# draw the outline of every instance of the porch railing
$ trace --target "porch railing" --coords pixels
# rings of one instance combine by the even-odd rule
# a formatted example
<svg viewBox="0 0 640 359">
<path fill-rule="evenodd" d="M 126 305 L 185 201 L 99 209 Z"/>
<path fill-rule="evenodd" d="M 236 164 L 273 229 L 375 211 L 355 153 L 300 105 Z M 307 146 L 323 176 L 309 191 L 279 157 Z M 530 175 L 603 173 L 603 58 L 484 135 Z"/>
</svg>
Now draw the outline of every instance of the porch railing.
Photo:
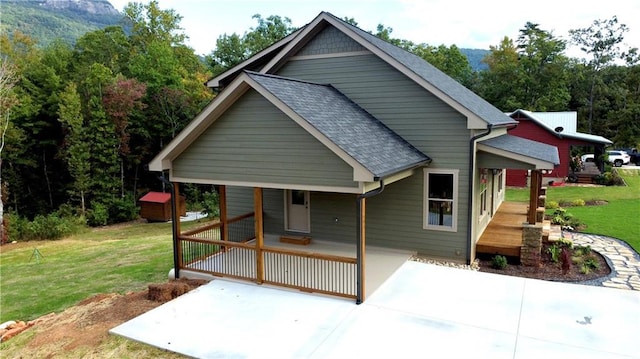
<svg viewBox="0 0 640 359">
<path fill-rule="evenodd" d="M 182 233 L 178 237 L 179 269 L 204 273 L 222 277 L 229 277 L 297 289 L 304 291 L 321 293 L 356 299 L 357 277 L 356 258 L 331 255 L 264 246 L 258 251 L 254 240 L 255 234 L 254 213 L 249 213 L 232 219 L 227 222 L 227 241 L 222 240 L 221 223 L 216 223 Z M 255 253 L 259 253 L 262 257 L 260 261 Z M 259 265 L 263 266 L 262 270 L 258 270 Z M 263 273 L 263 277 L 259 278 L 259 273 Z"/>
</svg>

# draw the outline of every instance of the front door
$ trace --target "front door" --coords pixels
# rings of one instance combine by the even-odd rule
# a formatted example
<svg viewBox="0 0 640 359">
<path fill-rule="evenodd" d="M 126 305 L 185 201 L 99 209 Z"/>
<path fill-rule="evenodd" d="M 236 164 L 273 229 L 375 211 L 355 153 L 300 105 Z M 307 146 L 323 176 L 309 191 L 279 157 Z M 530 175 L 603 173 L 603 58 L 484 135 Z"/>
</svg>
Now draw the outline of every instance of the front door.
<svg viewBox="0 0 640 359">
<path fill-rule="evenodd" d="M 310 222 L 309 199 L 309 191 L 295 190 L 287 190 L 286 193 L 286 230 L 290 231 L 308 233 L 310 232 Z"/>
</svg>

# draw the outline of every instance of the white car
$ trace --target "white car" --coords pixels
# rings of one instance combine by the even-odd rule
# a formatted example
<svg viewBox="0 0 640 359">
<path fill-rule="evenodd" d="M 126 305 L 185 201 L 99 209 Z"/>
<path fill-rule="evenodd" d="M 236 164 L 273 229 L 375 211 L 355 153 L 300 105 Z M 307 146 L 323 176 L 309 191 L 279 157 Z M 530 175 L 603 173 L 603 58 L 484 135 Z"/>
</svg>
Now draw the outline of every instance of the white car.
<svg viewBox="0 0 640 359">
<path fill-rule="evenodd" d="M 624 151 L 607 151 L 608 157 L 608 162 L 613 164 L 616 167 L 620 167 L 624 164 L 625 165 L 629 164 L 630 160 L 630 156 Z M 586 154 L 581 156 L 582 162 L 594 162 L 594 154 Z"/>
</svg>

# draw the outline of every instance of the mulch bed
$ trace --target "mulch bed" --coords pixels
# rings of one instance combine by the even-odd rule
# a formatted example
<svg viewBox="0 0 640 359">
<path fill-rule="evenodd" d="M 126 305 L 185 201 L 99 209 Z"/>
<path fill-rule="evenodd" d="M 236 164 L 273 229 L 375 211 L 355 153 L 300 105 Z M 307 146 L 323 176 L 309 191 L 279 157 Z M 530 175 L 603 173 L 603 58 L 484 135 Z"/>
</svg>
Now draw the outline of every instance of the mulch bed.
<svg viewBox="0 0 640 359">
<path fill-rule="evenodd" d="M 541 263 L 539 267 L 526 266 L 519 264 L 519 258 L 511 257 L 507 257 L 508 263 L 506 269 L 498 269 L 492 268 L 492 256 L 484 255 L 479 258 L 480 271 L 499 274 L 552 281 L 571 282 L 577 282 L 590 281 L 608 276 L 612 272 L 605 258 L 594 250 L 590 254 L 597 260 L 598 268 L 593 269 L 588 273 L 581 272 L 581 266 L 572 264 L 567 273 L 563 273 L 562 265 L 561 261 L 555 262 L 551 261 L 551 256 L 548 250 L 551 244 L 547 243 L 543 243 Z"/>
</svg>

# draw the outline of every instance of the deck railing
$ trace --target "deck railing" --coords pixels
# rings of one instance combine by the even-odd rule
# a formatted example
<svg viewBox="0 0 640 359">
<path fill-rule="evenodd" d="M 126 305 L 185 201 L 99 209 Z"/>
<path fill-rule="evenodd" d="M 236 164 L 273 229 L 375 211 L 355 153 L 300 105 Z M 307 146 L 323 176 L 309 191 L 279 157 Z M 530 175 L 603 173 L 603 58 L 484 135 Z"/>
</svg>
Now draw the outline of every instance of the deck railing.
<svg viewBox="0 0 640 359">
<path fill-rule="evenodd" d="M 265 274 L 264 283 L 271 284 L 308 291 L 334 295 L 350 298 L 356 298 L 356 258 L 297 251 L 278 248 L 263 247 Z"/>
<path fill-rule="evenodd" d="M 180 269 L 210 274 L 216 276 L 240 279 L 309 291 L 356 299 L 356 258 L 331 255 L 264 246 L 259 251 L 255 244 L 254 213 L 249 213 L 227 221 L 227 241 L 222 240 L 221 223 L 216 223 L 182 233 L 178 236 L 179 264 Z M 260 253 L 261 258 L 256 257 L 256 253 Z"/>
</svg>

